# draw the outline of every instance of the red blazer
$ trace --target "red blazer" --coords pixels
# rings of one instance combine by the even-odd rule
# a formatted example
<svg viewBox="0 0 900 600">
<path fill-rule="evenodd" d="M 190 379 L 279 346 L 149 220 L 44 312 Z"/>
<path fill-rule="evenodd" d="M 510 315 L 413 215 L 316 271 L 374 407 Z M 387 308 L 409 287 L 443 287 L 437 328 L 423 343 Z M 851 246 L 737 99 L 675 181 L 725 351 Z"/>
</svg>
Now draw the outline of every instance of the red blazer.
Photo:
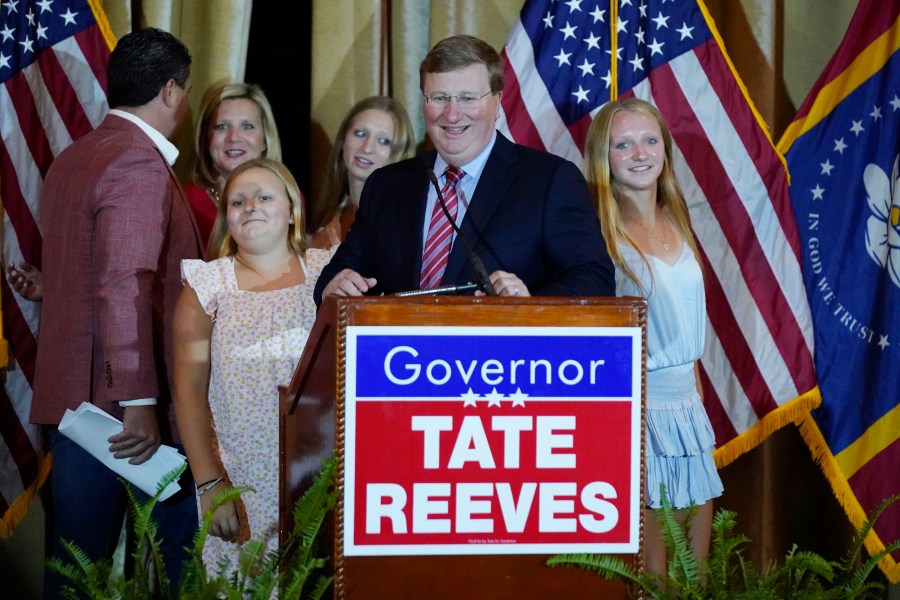
<svg viewBox="0 0 900 600">
<path fill-rule="evenodd" d="M 148 397 L 159 397 L 160 411 L 168 409 L 173 359 L 172 322 L 175 303 L 181 291 L 180 261 L 203 257 L 197 227 L 174 172 L 150 139 L 136 124 L 111 114 L 96 129 L 68 147 L 53 162 L 44 181 L 40 202 L 43 228 L 42 267 L 44 278 L 44 297 L 38 342 L 31 421 L 40 424 L 58 424 L 66 410 L 88 401 L 120 418 L 123 414 L 116 401 Z"/>
</svg>

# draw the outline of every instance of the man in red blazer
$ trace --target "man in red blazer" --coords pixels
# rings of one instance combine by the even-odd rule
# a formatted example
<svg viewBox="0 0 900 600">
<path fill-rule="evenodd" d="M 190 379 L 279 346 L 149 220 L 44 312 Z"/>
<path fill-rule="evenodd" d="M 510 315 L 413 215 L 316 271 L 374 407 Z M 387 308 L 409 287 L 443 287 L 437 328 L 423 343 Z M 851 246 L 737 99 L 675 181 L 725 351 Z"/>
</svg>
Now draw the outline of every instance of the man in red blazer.
<svg viewBox="0 0 900 600">
<path fill-rule="evenodd" d="M 497 52 L 487 43 L 468 35 L 448 37 L 435 45 L 420 64 L 420 87 L 424 96 L 423 115 L 427 132 L 437 151 L 380 168 L 367 179 L 355 221 L 329 265 L 322 272 L 314 292 L 317 303 L 328 294 L 356 296 L 456 285 L 488 276 L 496 293 L 505 296 L 615 296 L 614 271 L 584 177 L 573 163 L 556 156 L 512 143 L 495 129 L 504 84 L 503 65 Z M 484 264 L 485 273 L 480 278 L 469 260 L 466 243 L 459 243 L 437 202 L 438 194 L 430 181 L 431 171 L 452 206 L 461 235 Z"/>
<path fill-rule="evenodd" d="M 98 128 L 66 148 L 50 166 L 41 192 L 44 294 L 37 355 L 31 422 L 49 426 L 52 467 L 52 554 L 64 557 L 59 540 L 71 540 L 95 560 L 112 556 L 118 540 L 126 502 L 125 490 L 115 474 L 55 429 L 66 411 L 87 401 L 123 420 L 124 432 L 110 438 L 110 452 L 135 464 L 147 461 L 161 444 L 176 441 L 170 406 L 170 381 L 173 355 L 171 318 L 181 289 L 180 261 L 203 256 L 197 228 L 172 166 L 179 150 L 169 141 L 187 115 L 191 57 L 186 46 L 170 34 L 153 28 L 124 35 L 111 55 L 108 67 L 108 102 L 113 109 Z M 156 515 L 169 577 L 176 589 L 186 552 L 198 527 L 193 482 L 176 497 L 158 506 Z M 60 578 L 49 572 L 45 578 L 45 597 L 57 597 Z"/>
</svg>

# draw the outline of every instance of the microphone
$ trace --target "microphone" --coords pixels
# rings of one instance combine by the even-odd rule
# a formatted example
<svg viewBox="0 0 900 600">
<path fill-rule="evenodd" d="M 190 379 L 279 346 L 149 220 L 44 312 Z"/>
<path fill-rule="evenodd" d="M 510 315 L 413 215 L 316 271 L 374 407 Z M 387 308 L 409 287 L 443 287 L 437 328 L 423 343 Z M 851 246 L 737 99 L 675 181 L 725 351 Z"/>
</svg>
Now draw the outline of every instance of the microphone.
<svg viewBox="0 0 900 600">
<path fill-rule="evenodd" d="M 479 288 L 479 284 L 475 282 L 470 281 L 464 283 L 451 285 L 441 286 L 435 288 L 414 290 L 409 291 L 397 292 L 391 295 L 398 297 L 412 297 L 428 295 L 453 294 L 467 292 L 475 290 Z"/>
<path fill-rule="evenodd" d="M 468 259 L 473 269 L 478 284 L 487 295 L 496 297 L 497 293 L 482 262 L 471 246 L 450 214 L 440 189 L 438 180 L 431 166 L 427 165 L 425 167 L 426 174 L 433 186 L 437 194 L 437 199 L 440 204 L 442 210 L 456 234 L 457 238 L 462 241 L 466 249 Z"/>
</svg>

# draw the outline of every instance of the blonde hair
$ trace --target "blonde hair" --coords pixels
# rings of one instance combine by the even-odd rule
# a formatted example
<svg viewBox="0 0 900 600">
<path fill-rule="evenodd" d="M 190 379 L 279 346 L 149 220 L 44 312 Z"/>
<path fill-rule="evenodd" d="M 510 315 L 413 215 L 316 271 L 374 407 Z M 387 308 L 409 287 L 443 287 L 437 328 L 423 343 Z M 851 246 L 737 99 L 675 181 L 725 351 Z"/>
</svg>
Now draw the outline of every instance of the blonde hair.
<svg viewBox="0 0 900 600">
<path fill-rule="evenodd" d="M 191 165 L 191 176 L 194 183 L 201 187 L 214 187 L 222 175 L 215 169 L 209 150 L 209 128 L 220 105 L 226 100 L 245 99 L 252 101 L 259 109 L 262 130 L 264 134 L 265 144 L 261 157 L 281 161 L 282 157 L 280 140 L 270 103 L 260 87 L 253 84 L 232 82 L 215 85 L 209 88 L 204 95 L 201 105 L 200 114 L 194 134 L 193 147 L 194 153 Z"/>
<path fill-rule="evenodd" d="M 647 258 L 627 231 L 622 214 L 623 195 L 618 183 L 612 176 L 609 161 L 609 153 L 612 123 L 616 115 L 622 112 L 644 113 L 652 116 L 657 122 L 661 131 L 665 148 L 665 160 L 657 184 L 657 207 L 667 211 L 675 228 L 699 259 L 698 249 L 691 227 L 689 211 L 682 191 L 674 174 L 672 137 L 663 117 L 656 107 L 641 99 L 630 98 L 611 102 L 603 106 L 594 118 L 588 132 L 585 147 L 585 175 L 600 221 L 608 252 L 614 263 L 630 279 L 643 289 L 641 282 L 633 270 L 627 264 L 618 245 L 619 240 L 624 240 L 636 250 L 650 270 Z"/>
<path fill-rule="evenodd" d="M 390 115 L 394 124 L 394 131 L 391 141 L 391 153 L 385 164 L 390 164 L 413 156 L 415 146 L 413 138 L 412 126 L 407 111 L 398 101 L 386 96 L 370 96 L 356 103 L 345 116 L 334 139 L 327 165 L 326 178 L 321 196 L 314 204 L 309 222 L 309 233 L 314 234 L 322 227 L 326 226 L 340 210 L 340 205 L 349 192 L 349 176 L 343 154 L 345 137 L 355 117 L 366 110 L 378 110 Z"/>
<path fill-rule="evenodd" d="M 230 233 L 226 217 L 228 202 L 228 191 L 234 180 L 243 173 L 252 169 L 264 169 L 275 175 L 284 186 L 290 203 L 290 211 L 292 223 L 289 227 L 286 241 L 290 249 L 302 257 L 307 247 L 304 233 L 303 198 L 296 181 L 286 166 L 280 162 L 267 158 L 249 160 L 235 168 L 227 179 L 218 204 L 218 214 L 210 238 L 208 249 L 208 260 L 234 255 L 239 248 Z"/>
</svg>

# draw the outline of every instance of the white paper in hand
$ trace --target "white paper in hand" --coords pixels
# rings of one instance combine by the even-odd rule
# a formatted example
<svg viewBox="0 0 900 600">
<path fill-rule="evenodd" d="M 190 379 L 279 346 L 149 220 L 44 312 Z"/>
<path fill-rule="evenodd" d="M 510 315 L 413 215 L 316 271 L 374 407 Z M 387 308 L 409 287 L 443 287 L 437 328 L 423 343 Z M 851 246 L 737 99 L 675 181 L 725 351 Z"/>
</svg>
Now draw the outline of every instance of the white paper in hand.
<svg viewBox="0 0 900 600">
<path fill-rule="evenodd" d="M 115 472 L 150 496 L 155 494 L 161 478 L 184 463 L 186 459 L 174 448 L 162 444 L 157 451 L 147 462 L 137 465 L 131 464 L 127 458 L 117 459 L 109 450 L 109 437 L 123 431 L 123 423 L 90 403 L 83 403 L 74 411 L 67 409 L 59 425 L 58 430 Z M 160 496 L 160 500 L 165 500 L 181 489 L 177 481 L 169 484 Z"/>
</svg>

